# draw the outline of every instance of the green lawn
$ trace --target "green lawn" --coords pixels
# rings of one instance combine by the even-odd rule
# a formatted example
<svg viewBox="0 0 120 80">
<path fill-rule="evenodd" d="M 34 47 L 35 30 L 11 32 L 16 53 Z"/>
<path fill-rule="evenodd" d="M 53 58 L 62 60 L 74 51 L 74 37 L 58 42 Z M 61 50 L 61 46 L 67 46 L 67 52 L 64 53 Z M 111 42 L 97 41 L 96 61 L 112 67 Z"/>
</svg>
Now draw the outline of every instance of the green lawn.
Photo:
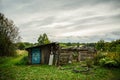
<svg viewBox="0 0 120 80">
<path fill-rule="evenodd" d="M 107 68 L 98 67 L 98 65 L 96 68 L 92 68 L 88 73 L 76 73 L 72 71 L 72 69 L 61 70 L 59 67 L 46 65 L 25 65 L 19 64 L 23 58 L 25 56 L 19 56 L 17 57 L 0 57 L 0 80 L 120 80 L 119 73 L 120 75 L 120 69 L 116 68 L 109 69 Z M 74 67 L 78 68 L 80 64 L 78 63 L 74 63 L 76 64 L 66 65 L 65 65 L 60 68 L 67 68 Z"/>
</svg>

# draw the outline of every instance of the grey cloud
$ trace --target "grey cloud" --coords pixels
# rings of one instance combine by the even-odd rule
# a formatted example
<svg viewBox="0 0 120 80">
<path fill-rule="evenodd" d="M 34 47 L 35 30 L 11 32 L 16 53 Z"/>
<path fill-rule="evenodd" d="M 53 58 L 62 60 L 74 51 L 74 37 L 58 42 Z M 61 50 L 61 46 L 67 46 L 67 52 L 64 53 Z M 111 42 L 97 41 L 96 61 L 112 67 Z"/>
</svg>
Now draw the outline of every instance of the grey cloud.
<svg viewBox="0 0 120 80">
<path fill-rule="evenodd" d="M 7 13 L 9 11 L 10 13 L 12 9 L 13 11 L 18 10 L 19 12 L 19 9 L 24 8 L 24 7 L 28 5 L 28 4 L 30 4 L 30 0 L 29 0 L 29 3 L 28 2 L 28 1 L 24 0 L 11 0 L 13 1 L 7 0 L 2 0 L 1 3 L 0 7 L 2 7 L 0 9 L 4 11 L 4 10 L 8 10 Z M 22 8 L 20 8 L 20 7 L 21 7 Z M 9 8 L 11 9 L 8 9 Z"/>
<path fill-rule="evenodd" d="M 45 19 L 38 23 L 40 23 L 39 27 L 40 26 L 47 25 L 53 23 L 54 23 L 55 18 L 52 16 L 46 18 Z"/>
<path fill-rule="evenodd" d="M 67 26 L 69 27 L 70 26 L 75 26 L 72 28 L 77 29 L 85 29 L 91 26 L 96 26 L 97 27 L 99 25 L 107 25 L 110 24 L 108 25 L 113 24 L 117 24 L 115 23 L 119 24 L 120 20 L 120 14 L 116 14 L 118 15 L 104 16 L 97 16 L 83 19 L 81 19 L 73 22 L 75 23 Z M 107 27 L 108 26 L 106 26 L 106 27 Z"/>
<path fill-rule="evenodd" d="M 2 0 L 0 3 L 0 10 L 6 15 L 12 19 L 18 24 L 19 24 L 20 32 L 20 33 L 23 38 L 23 40 L 34 42 L 37 38 L 39 34 L 46 33 L 49 35 L 50 39 L 54 40 L 52 41 L 75 42 L 92 42 L 97 41 L 102 38 L 108 41 L 111 40 L 115 39 L 120 38 L 119 36 L 120 30 L 116 31 L 116 29 L 120 29 L 120 28 L 118 28 L 120 24 L 119 21 L 120 23 L 120 0 L 35 0 L 37 1 L 31 0 Z M 105 26 L 106 27 L 108 28 L 108 31 L 110 26 L 111 28 L 112 26 L 113 30 L 105 32 L 103 31 L 99 31 L 102 33 L 104 33 L 104 35 L 100 35 L 100 33 L 95 33 L 95 35 L 89 36 L 70 36 L 66 37 L 66 36 L 59 37 L 55 35 L 61 35 L 61 33 L 67 33 L 72 32 L 79 31 L 92 28 L 99 28 L 97 29 L 103 28 L 103 30 Z M 29 18 L 32 16 L 36 16 L 35 18 Z M 57 23 L 57 25 L 51 25 L 55 23 Z M 78 12 L 76 12 L 74 11 L 78 10 Z M 37 15 L 38 16 L 32 14 L 35 14 L 36 13 Z M 66 15 L 66 17 L 65 15 L 64 17 L 64 12 Z M 58 16 L 62 16 L 60 17 L 58 19 Z M 68 23 L 66 26 L 65 23 Z M 70 13 L 70 16 L 67 16 L 67 15 L 69 15 Z M 74 12 L 75 12 L 76 13 L 71 13 Z M 21 21 L 24 20 L 23 22 Z M 63 26 L 62 24 L 63 22 Z"/>
<path fill-rule="evenodd" d="M 106 33 L 105 33 L 101 35 L 95 34 L 91 36 L 73 36 L 63 37 L 59 39 L 59 38 L 53 40 L 60 42 L 77 42 L 81 43 L 86 42 L 84 43 L 91 42 L 96 42 L 102 39 L 106 41 L 110 41 L 118 39 L 120 39 L 120 35 L 119 37 L 120 33 L 120 31 L 114 31 Z M 99 34 L 100 34 L 100 33 L 99 32 Z"/>
<path fill-rule="evenodd" d="M 120 14 L 116 14 L 118 15 L 105 16 L 97 16 L 89 18 L 76 21 L 76 23 L 81 24 L 91 23 L 92 22 L 98 25 L 98 24 L 111 23 L 112 20 L 112 22 L 116 21 L 117 18 L 117 21 L 120 21 Z"/>
<path fill-rule="evenodd" d="M 119 5 L 120 1 L 120 0 L 70 0 L 72 1 L 66 0 L 60 0 L 58 4 L 61 2 L 63 5 L 62 5 L 62 9 L 75 9 L 79 7 L 79 8 L 82 7 L 88 7 L 89 8 L 91 6 L 95 7 L 97 5 L 102 4 L 106 4 L 104 5 L 108 4 L 114 7 L 111 7 L 115 9 L 119 7 L 120 7 L 120 3 Z M 65 4 L 63 4 L 63 3 L 64 3 Z"/>
<path fill-rule="evenodd" d="M 115 1 L 111 0 L 86 0 L 88 1 L 84 0 L 70 0 L 72 1 L 68 0 L 48 0 L 50 1 L 46 0 L 35 0 L 37 1 L 29 0 L 30 1 L 24 0 L 14 0 L 12 1 L 6 0 L 1 2 L 3 3 L 0 7 L 3 7 L 3 9 L 7 9 L 7 7 L 8 7 L 14 10 L 14 8 L 16 12 L 17 10 L 17 13 L 21 13 L 30 12 L 34 13 L 39 11 L 43 12 L 44 11 L 48 11 L 52 10 L 50 11 L 62 10 L 66 10 L 73 9 L 73 10 L 81 7 L 81 9 L 84 5 L 85 7 L 89 5 L 91 6 L 94 6 L 98 4 L 107 4 L 117 6 L 114 8 L 120 7 L 119 3 L 120 1 L 118 0 L 113 0 Z M 113 4 L 108 4 L 111 3 Z M 20 7 L 22 8 L 17 8 Z M 24 7 L 21 7 L 22 6 Z"/>
<path fill-rule="evenodd" d="M 98 35 L 96 34 L 92 36 L 81 36 L 83 37 L 79 36 L 75 36 L 77 37 L 72 36 L 66 37 L 63 38 L 63 41 L 68 42 L 80 42 L 81 43 L 86 42 L 84 43 L 91 42 L 96 42 L 102 39 L 106 41 L 110 41 L 118 39 L 120 39 L 120 36 L 119 35 L 115 35 L 111 33 L 109 33 L 102 35 Z M 120 32 L 119 31 L 119 33 L 120 33 Z"/>
<path fill-rule="evenodd" d="M 54 17 L 53 16 L 49 16 L 49 17 L 42 19 L 33 20 L 29 22 L 22 24 L 20 25 L 23 27 L 31 27 L 29 26 L 34 27 L 36 26 L 31 26 L 35 24 L 38 28 L 39 27 L 50 24 L 54 22 Z"/>
</svg>

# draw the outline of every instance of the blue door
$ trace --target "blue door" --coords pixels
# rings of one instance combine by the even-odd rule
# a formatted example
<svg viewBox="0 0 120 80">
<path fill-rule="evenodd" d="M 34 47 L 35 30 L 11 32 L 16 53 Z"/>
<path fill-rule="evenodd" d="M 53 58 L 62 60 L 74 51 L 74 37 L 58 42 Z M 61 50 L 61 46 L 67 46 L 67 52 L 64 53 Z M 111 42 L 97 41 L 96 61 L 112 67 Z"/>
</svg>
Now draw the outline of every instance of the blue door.
<svg viewBox="0 0 120 80">
<path fill-rule="evenodd" d="M 32 51 L 32 64 L 39 64 L 40 62 L 40 55 L 41 57 L 40 53 L 40 49 L 38 48 L 33 48 Z"/>
</svg>

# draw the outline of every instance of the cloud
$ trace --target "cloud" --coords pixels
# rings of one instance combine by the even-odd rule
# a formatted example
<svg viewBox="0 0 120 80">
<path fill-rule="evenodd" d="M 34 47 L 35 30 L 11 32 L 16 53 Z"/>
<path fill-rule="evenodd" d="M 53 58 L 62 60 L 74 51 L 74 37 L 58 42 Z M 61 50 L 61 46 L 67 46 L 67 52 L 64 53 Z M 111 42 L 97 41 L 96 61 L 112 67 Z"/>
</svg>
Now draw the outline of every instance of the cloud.
<svg viewBox="0 0 120 80">
<path fill-rule="evenodd" d="M 120 0 L 70 0 L 35 0 L 37 1 L 29 0 L 11 0 L 13 1 L 7 0 L 2 0 L 0 4 L 0 11 L 5 14 L 8 18 L 12 19 L 19 28 L 21 37 L 22 37 L 22 41 L 35 42 L 36 42 L 39 35 L 45 33 L 47 33 L 49 38 L 53 41 L 64 42 L 95 42 L 101 39 L 103 39 L 107 41 L 110 41 L 115 39 L 119 39 L 120 27 L 119 28 L 120 24 Z"/>
</svg>

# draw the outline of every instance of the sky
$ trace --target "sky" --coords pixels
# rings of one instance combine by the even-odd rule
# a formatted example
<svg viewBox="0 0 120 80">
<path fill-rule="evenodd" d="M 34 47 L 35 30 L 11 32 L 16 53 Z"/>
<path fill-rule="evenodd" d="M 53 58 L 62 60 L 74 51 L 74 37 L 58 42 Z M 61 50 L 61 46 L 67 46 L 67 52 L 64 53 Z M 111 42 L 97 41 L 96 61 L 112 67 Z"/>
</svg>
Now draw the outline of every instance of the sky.
<svg viewBox="0 0 120 80">
<path fill-rule="evenodd" d="M 14 21 L 14 23 L 19 29 L 19 34 L 22 38 L 21 37 L 21 41 L 26 42 L 33 42 L 31 43 L 37 42 L 37 40 L 40 34 L 46 33 L 51 41 L 54 42 L 77 42 L 81 43 L 92 42 L 96 42 L 102 39 L 106 41 L 110 41 L 118 39 L 120 39 L 120 0 L 0 0 L 0 12 L 2 13 L 8 18 Z"/>
</svg>

